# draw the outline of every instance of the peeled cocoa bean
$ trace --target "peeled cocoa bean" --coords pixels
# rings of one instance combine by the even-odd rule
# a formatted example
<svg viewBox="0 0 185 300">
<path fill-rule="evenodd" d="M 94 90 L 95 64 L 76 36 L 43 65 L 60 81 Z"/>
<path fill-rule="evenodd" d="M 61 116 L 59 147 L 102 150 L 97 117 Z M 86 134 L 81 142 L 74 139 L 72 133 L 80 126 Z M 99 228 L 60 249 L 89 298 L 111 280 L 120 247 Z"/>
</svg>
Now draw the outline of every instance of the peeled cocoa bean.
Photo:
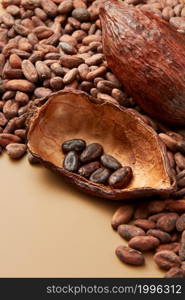
<svg viewBox="0 0 185 300">
<path fill-rule="evenodd" d="M 92 173 L 89 179 L 91 181 L 95 183 L 104 184 L 106 183 L 110 175 L 110 171 L 107 169 L 102 167 L 98 169 Z"/>
<path fill-rule="evenodd" d="M 159 246 L 160 242 L 158 241 L 160 240 L 155 237 L 151 236 L 135 236 L 130 240 L 128 244 L 129 246 L 130 247 L 140 251 L 149 251 L 154 249 Z"/>
<path fill-rule="evenodd" d="M 161 230 L 155 229 L 149 229 L 146 234 L 150 236 L 153 236 L 159 239 L 161 243 L 167 243 L 171 242 L 171 237 L 169 233 L 168 235 L 168 233 Z"/>
<path fill-rule="evenodd" d="M 164 251 L 157 252 L 154 256 L 154 260 L 155 262 L 161 269 L 168 270 L 173 267 L 180 267 L 181 263 L 180 259 L 174 252 L 167 250 L 162 250 Z"/>
<path fill-rule="evenodd" d="M 118 246 L 115 252 L 118 258 L 123 262 L 127 264 L 138 266 L 144 265 L 145 261 L 144 257 L 142 253 L 134 249 L 128 248 L 130 247 L 122 246 Z"/>
<path fill-rule="evenodd" d="M 79 168 L 78 173 L 80 175 L 86 178 L 89 178 L 92 173 L 96 171 L 96 170 L 100 168 L 100 163 L 97 161 L 93 162 L 92 162 L 88 164 L 84 165 L 83 166 Z"/>
<path fill-rule="evenodd" d="M 126 168 L 126 166 L 117 170 L 113 173 L 111 175 L 109 179 L 109 185 L 115 188 L 123 188 L 128 185 L 131 180 L 133 175 L 132 170 L 131 168 L 127 166 Z"/>
<path fill-rule="evenodd" d="M 122 237 L 127 240 L 129 240 L 136 236 L 144 236 L 145 234 L 144 230 L 136 226 L 132 225 L 131 225 L 122 224 L 118 226 L 117 230 L 121 237 Z"/>
<path fill-rule="evenodd" d="M 101 145 L 97 143 L 91 143 L 91 145 L 90 143 L 82 153 L 80 156 L 80 161 L 83 163 L 87 163 L 97 159 L 102 155 L 103 151 L 103 149 Z"/>
<path fill-rule="evenodd" d="M 70 172 L 77 172 L 79 164 L 78 156 L 77 155 L 75 151 L 71 151 L 69 152 L 68 152 L 64 160 L 63 165 L 64 169 Z"/>
<path fill-rule="evenodd" d="M 111 224 L 114 229 L 118 229 L 117 228 L 119 225 L 127 223 L 131 220 L 135 210 L 134 205 L 130 205 L 126 204 L 117 209 L 112 218 Z"/>
</svg>

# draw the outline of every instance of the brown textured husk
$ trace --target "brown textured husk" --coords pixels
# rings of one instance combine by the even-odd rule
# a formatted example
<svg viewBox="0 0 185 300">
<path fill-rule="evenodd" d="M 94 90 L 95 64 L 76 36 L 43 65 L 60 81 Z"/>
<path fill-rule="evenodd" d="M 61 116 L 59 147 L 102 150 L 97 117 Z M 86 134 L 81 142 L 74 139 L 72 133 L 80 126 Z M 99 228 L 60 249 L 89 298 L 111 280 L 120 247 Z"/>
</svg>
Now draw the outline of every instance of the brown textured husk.
<svg viewBox="0 0 185 300">
<path fill-rule="evenodd" d="M 100 15 L 102 26 L 103 49 L 110 68 L 124 86 L 126 90 L 143 109 L 152 116 L 162 121 L 173 124 L 180 125 L 185 125 L 185 37 L 174 29 L 170 24 L 159 17 L 148 11 L 139 9 L 131 6 L 127 6 L 122 2 L 118 0 L 106 0 L 100 11 Z"/>
<path fill-rule="evenodd" d="M 96 104 L 96 100 L 82 91 L 70 89 L 65 89 L 49 96 L 41 100 L 41 104 L 46 100 L 45 104 L 37 109 L 29 120 L 28 137 L 28 148 L 32 155 L 37 158 L 47 167 L 60 174 L 79 189 L 92 195 L 115 200 L 120 200 L 157 195 L 167 196 L 175 189 L 175 180 L 169 174 L 169 163 L 167 159 L 166 151 L 158 136 L 154 130 L 143 122 L 141 118 L 133 111 L 108 102 L 101 104 Z M 122 164 L 132 167 L 134 176 L 129 186 L 123 189 L 115 189 L 104 185 L 93 183 L 79 175 L 66 171 L 62 166 L 64 155 L 61 150 L 61 145 L 64 141 L 74 138 L 83 138 L 87 143 L 94 142 L 98 142 L 102 144 L 105 152 L 112 155 L 119 160 Z"/>
</svg>

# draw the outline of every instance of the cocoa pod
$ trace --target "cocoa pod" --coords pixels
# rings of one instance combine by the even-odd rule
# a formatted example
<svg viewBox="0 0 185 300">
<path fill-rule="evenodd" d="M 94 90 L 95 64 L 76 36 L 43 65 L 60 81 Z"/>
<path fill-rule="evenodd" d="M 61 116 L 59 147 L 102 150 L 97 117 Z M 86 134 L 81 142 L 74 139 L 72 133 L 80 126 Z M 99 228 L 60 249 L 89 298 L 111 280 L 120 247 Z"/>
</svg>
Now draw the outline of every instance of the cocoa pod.
<svg viewBox="0 0 185 300">
<path fill-rule="evenodd" d="M 180 259 L 174 252 L 167 250 L 162 250 L 164 251 L 157 252 L 154 256 L 154 260 L 155 262 L 161 269 L 168 270 L 173 267 L 180 267 L 181 263 Z"/>
<path fill-rule="evenodd" d="M 142 107 L 145 112 L 158 119 L 169 123 L 185 125 L 185 73 L 184 68 L 185 60 L 184 56 L 177 57 L 177 53 L 182 53 L 185 46 L 185 37 L 179 33 L 166 22 L 157 16 L 147 11 L 134 8 L 130 6 L 125 6 L 121 1 L 113 0 L 107 0 L 100 12 L 100 16 L 102 25 L 103 41 L 104 51 L 108 65 L 135 101 Z M 150 82 L 150 86 L 148 89 L 148 82 Z M 169 50 L 164 52 L 164 48 Z M 169 90 L 169 86 L 174 87 Z"/>
<path fill-rule="evenodd" d="M 132 205 L 128 205 L 126 204 L 117 209 L 112 218 L 111 224 L 114 229 L 115 229 L 120 225 L 126 223 L 127 223 L 131 220 L 134 213 L 134 206 Z"/>
<path fill-rule="evenodd" d="M 23 60 L 22 63 L 22 69 L 23 73 L 27 80 L 32 82 L 34 83 L 38 81 L 38 75 L 37 71 L 35 67 L 30 60 Z"/>
<path fill-rule="evenodd" d="M 118 258 L 123 262 L 127 264 L 133 265 L 136 266 L 144 265 L 145 261 L 144 257 L 142 253 L 134 249 L 128 248 L 130 247 L 122 246 L 118 246 L 115 252 Z"/>
<path fill-rule="evenodd" d="M 27 92 L 31 92 L 33 91 L 35 87 L 34 84 L 26 80 L 16 79 L 18 80 L 10 80 L 4 83 L 5 88 L 8 90 L 18 91 Z"/>
</svg>

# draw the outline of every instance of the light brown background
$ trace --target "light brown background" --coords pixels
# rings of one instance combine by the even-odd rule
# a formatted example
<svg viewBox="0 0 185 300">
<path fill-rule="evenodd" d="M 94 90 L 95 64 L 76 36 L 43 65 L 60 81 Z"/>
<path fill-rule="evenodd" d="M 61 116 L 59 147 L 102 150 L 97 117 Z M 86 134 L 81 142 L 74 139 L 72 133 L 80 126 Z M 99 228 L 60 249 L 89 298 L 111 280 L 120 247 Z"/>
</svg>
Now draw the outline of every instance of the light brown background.
<svg viewBox="0 0 185 300">
<path fill-rule="evenodd" d="M 126 243 L 112 230 L 110 223 L 112 215 L 115 210 L 121 204 L 105 200 L 91 197 L 80 192 L 68 185 L 59 177 L 40 166 L 30 166 L 26 158 L 18 162 L 12 162 L 5 153 L 0 158 L 0 277 L 162 277 L 163 273 L 158 269 L 151 258 L 151 254 L 146 256 L 146 267 L 132 267 L 122 264 L 117 258 L 114 253 L 116 246 Z"/>
<path fill-rule="evenodd" d="M 26 158 L 18 162 L 12 162 L 5 153 L 0 158 L 0 187 L 1 191 L 0 196 L 0 277 L 103 277 L 162 277 L 163 273 L 156 267 L 150 256 L 147 256 L 145 267 L 132 267 L 122 264 L 117 258 L 114 253 L 116 247 L 121 244 L 125 243 L 117 233 L 111 228 L 110 224 L 111 216 L 115 210 L 120 204 L 115 202 L 91 197 L 80 192 L 64 182 L 62 178 L 41 166 L 30 166 Z"/>
</svg>

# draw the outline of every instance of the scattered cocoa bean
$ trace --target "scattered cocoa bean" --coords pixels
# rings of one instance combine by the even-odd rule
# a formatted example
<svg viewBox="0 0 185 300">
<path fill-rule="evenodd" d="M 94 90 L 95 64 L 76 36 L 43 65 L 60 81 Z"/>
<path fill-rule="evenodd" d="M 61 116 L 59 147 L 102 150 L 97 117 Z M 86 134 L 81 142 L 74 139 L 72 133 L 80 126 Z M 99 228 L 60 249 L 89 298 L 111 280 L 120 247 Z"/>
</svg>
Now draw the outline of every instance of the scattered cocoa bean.
<svg viewBox="0 0 185 300">
<path fill-rule="evenodd" d="M 21 139 L 17 136 L 12 134 L 6 133 L 0 133 L 0 146 L 5 147 L 9 144 L 12 143 L 17 143 L 21 142 Z"/>
<path fill-rule="evenodd" d="M 157 222 L 156 227 L 166 232 L 170 232 L 174 230 L 176 225 L 176 222 L 178 218 L 178 214 L 174 213 L 165 213 L 167 214 L 159 218 Z"/>
<path fill-rule="evenodd" d="M 185 230 L 184 230 L 181 236 L 180 246 L 179 253 L 180 258 L 183 262 L 185 259 Z"/>
<path fill-rule="evenodd" d="M 144 230 L 136 226 L 132 225 L 131 225 L 122 224 L 118 226 L 117 230 L 121 237 L 122 237 L 127 240 L 129 240 L 136 236 L 144 236 L 145 234 Z"/>
<path fill-rule="evenodd" d="M 154 260 L 157 265 L 162 269 L 167 270 L 171 269 L 173 267 L 180 267 L 181 263 L 180 259 L 174 252 L 167 250 L 162 250 L 164 251 L 157 252 L 154 256 Z"/>
<path fill-rule="evenodd" d="M 141 228 L 145 230 L 154 229 L 156 225 L 155 222 L 149 221 L 151 220 L 142 219 L 138 219 L 134 221 L 134 225 Z"/>
<path fill-rule="evenodd" d="M 132 205 L 124 204 L 126 205 L 122 205 L 119 209 L 117 209 L 112 218 L 111 224 L 114 229 L 117 229 L 118 226 L 125 223 L 128 223 L 131 219 L 134 213 L 134 205 Z"/>
<path fill-rule="evenodd" d="M 161 252 L 159 251 L 167 250 L 172 251 L 177 254 L 179 253 L 180 245 L 181 244 L 177 242 L 173 242 L 171 243 L 163 244 L 159 246 L 156 250 L 156 252 Z"/>
<path fill-rule="evenodd" d="M 115 252 L 118 258 L 123 262 L 127 264 L 138 266 L 144 265 L 145 261 L 144 257 L 142 253 L 134 249 L 128 248 L 130 247 L 122 246 L 118 246 Z"/>
<path fill-rule="evenodd" d="M 160 242 L 158 241 L 160 240 L 155 237 L 151 236 L 135 236 L 130 240 L 128 244 L 129 246 L 130 247 L 140 251 L 149 251 L 154 249 L 159 246 Z"/>
<path fill-rule="evenodd" d="M 168 233 L 161 230 L 155 229 L 149 229 L 146 234 L 150 236 L 153 236 L 159 239 L 161 243 L 167 243 L 171 242 L 171 237 L 169 233 L 168 235 Z"/>
<path fill-rule="evenodd" d="M 26 148 L 27 148 L 25 144 L 13 143 L 10 144 L 6 146 L 7 154 L 8 154 L 10 158 L 14 159 L 18 159 L 22 157 L 25 153 L 26 152 Z"/>
<path fill-rule="evenodd" d="M 164 278 L 182 278 L 184 277 L 184 273 L 182 269 L 178 267 L 173 267 L 165 274 Z"/>
</svg>

